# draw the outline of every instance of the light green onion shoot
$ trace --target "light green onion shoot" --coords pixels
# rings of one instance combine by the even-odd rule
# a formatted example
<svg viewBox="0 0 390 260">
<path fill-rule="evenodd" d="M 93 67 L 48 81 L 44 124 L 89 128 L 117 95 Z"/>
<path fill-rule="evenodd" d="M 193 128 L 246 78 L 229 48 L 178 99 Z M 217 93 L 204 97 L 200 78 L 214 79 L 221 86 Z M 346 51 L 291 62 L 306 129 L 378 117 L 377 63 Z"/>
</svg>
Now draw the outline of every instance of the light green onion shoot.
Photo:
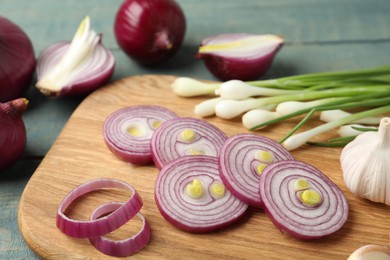
<svg viewBox="0 0 390 260">
<path fill-rule="evenodd" d="M 323 98 L 325 99 L 321 99 L 310 101 L 288 101 L 279 103 L 276 108 L 276 112 L 277 112 L 281 115 L 285 115 L 304 109 L 311 108 L 328 103 L 328 102 L 337 100 L 341 100 L 344 98 Z"/>
<path fill-rule="evenodd" d="M 231 99 L 240 100 L 245 99 L 256 96 L 275 96 L 280 95 L 298 93 L 302 90 L 289 90 L 277 89 L 261 87 L 256 87 L 242 81 L 238 80 L 230 80 L 221 84 L 219 88 L 214 92 L 222 98 L 227 99 Z"/>
<path fill-rule="evenodd" d="M 284 144 L 288 149 L 295 149 L 315 136 L 326 131 L 340 127 L 346 124 L 359 123 L 376 125 L 382 114 L 389 112 L 390 96 L 390 65 L 368 69 L 344 71 L 313 73 L 279 78 L 245 82 L 234 80 L 225 82 L 207 83 L 188 78 L 177 78 L 171 86 L 177 95 L 186 97 L 204 95 L 216 95 L 217 97 L 205 101 L 195 106 L 195 114 L 204 117 L 213 115 L 225 119 L 231 119 L 242 115 L 242 121 L 245 127 L 251 130 L 257 130 L 269 125 L 279 123 L 294 117 L 306 114 L 306 117 L 283 138 Z M 309 118 L 317 112 L 321 112 L 320 118 L 327 123 L 300 134 L 293 135 Z M 350 135 L 332 139 L 330 143 L 334 146 L 344 145 L 356 136 Z M 270 109 L 264 109 L 268 106 L 277 107 Z"/>
<path fill-rule="evenodd" d="M 341 137 L 357 136 L 358 135 L 362 133 L 364 132 L 356 129 L 371 129 L 376 131 L 379 128 L 372 126 L 367 126 L 359 124 L 348 124 L 340 127 L 337 131 L 338 135 Z"/>
<path fill-rule="evenodd" d="M 324 122 L 329 122 L 341 119 L 350 115 L 351 115 L 351 113 L 338 109 L 334 109 L 336 110 L 330 110 L 322 111 L 320 114 L 320 120 Z M 380 122 L 382 117 L 366 117 L 353 122 L 351 123 L 356 123 L 372 125 L 379 125 Z"/>
<path fill-rule="evenodd" d="M 195 114 L 201 117 L 206 117 L 211 116 L 215 114 L 215 108 L 218 103 L 222 101 L 222 98 L 218 97 L 216 98 L 214 98 L 206 100 L 196 105 L 194 111 Z"/>
<path fill-rule="evenodd" d="M 280 116 L 277 112 L 264 109 L 254 109 L 245 113 L 242 117 L 242 122 L 245 128 L 250 129 L 255 126 L 263 122 L 265 122 L 279 117 Z"/>
<path fill-rule="evenodd" d="M 171 85 L 172 88 L 174 93 L 179 96 L 185 97 L 189 97 L 214 94 L 215 90 L 219 87 L 220 84 L 216 83 L 217 84 L 207 83 L 201 81 L 186 77 L 180 77 L 175 79 Z"/>
<path fill-rule="evenodd" d="M 332 121 L 303 132 L 293 135 L 291 135 L 292 132 L 286 135 L 287 136 L 280 141 L 287 150 L 293 150 L 301 146 L 307 142 L 313 137 L 331 130 L 341 126 L 355 121 L 366 117 L 375 116 L 390 112 L 390 105 L 372 109 L 356 113 L 337 120 Z M 301 122 L 307 121 L 309 117 L 307 117 Z M 294 133 L 295 131 L 298 129 L 294 129 Z"/>
</svg>

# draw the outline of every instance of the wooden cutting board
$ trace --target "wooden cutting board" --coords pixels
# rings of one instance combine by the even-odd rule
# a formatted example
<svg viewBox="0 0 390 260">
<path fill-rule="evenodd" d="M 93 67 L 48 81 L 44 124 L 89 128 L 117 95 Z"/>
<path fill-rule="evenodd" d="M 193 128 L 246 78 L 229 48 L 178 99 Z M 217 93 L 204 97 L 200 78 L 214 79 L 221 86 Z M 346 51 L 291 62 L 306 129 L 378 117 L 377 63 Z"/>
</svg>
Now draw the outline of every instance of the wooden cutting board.
<svg viewBox="0 0 390 260">
<path fill-rule="evenodd" d="M 107 148 L 102 137 L 102 128 L 105 118 L 111 113 L 123 107 L 142 104 L 154 104 L 164 106 L 174 111 L 180 116 L 194 116 L 193 106 L 205 98 L 183 98 L 175 96 L 169 87 L 175 76 L 146 75 L 127 78 L 112 83 L 96 91 L 87 97 L 74 112 L 50 150 L 27 184 L 20 201 L 18 219 L 20 230 L 28 246 L 41 257 L 45 259 L 107 259 L 108 257 L 98 251 L 85 239 L 76 239 L 66 236 L 57 229 L 55 223 L 57 209 L 63 198 L 76 186 L 92 179 L 102 177 L 115 178 L 128 182 L 138 190 L 144 202 L 142 212 L 152 226 L 152 238 L 146 248 L 132 257 L 144 259 L 344 259 L 360 246 L 367 244 L 389 245 L 390 215 L 390 207 L 356 198 L 346 188 L 343 181 L 339 160 L 341 149 L 335 148 L 305 147 L 291 152 L 295 158 L 313 165 L 321 170 L 327 175 L 344 191 L 350 206 L 349 219 L 342 229 L 329 237 L 314 241 L 302 241 L 279 231 L 261 209 L 249 209 L 244 218 L 232 226 L 219 231 L 207 234 L 191 234 L 179 230 L 167 222 L 160 214 L 154 201 L 154 185 L 158 172 L 155 166 L 135 166 L 119 160 Z M 120 191 L 104 191 L 93 193 L 77 201 L 67 213 L 72 217 L 86 220 L 94 208 L 103 201 L 114 200 L 125 201 L 129 195 Z M 221 129 L 229 136 L 242 132 L 248 132 L 241 124 L 240 119 L 227 121 L 214 117 L 206 119 Z M 265 129 L 258 133 L 277 140 L 297 123 L 297 119 Z M 140 225 L 135 219 L 113 234 L 112 237 L 125 237 L 135 232 Z M 320 123 L 315 119 L 303 128 L 308 128 Z M 320 137 L 324 139 L 336 136 L 334 131 Z"/>
</svg>

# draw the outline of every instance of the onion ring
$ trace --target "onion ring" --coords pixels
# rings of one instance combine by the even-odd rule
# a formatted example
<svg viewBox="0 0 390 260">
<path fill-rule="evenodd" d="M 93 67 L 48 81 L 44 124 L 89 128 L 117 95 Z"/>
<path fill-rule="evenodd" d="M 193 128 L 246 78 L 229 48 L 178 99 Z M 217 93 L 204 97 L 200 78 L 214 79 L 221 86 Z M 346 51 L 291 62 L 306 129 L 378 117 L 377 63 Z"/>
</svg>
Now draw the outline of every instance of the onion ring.
<svg viewBox="0 0 390 260">
<path fill-rule="evenodd" d="M 106 178 L 100 178 L 98 179 L 94 179 L 82 184 L 75 188 L 64 198 L 59 207 L 56 218 L 56 226 L 65 234 L 75 238 L 90 238 L 99 237 L 115 230 L 124 224 L 138 213 L 142 207 L 143 203 L 140 196 L 132 186 L 125 182 L 119 180 Z M 116 188 L 128 190 L 133 193 L 129 200 L 116 210 L 107 216 L 94 220 L 78 220 L 72 219 L 65 215 L 64 212 L 71 203 L 80 197 L 90 192 L 105 188 Z"/>
<path fill-rule="evenodd" d="M 104 139 L 108 148 L 118 157 L 123 160 L 134 164 L 143 165 L 148 164 L 153 162 L 150 147 L 150 140 L 153 133 L 160 125 L 162 122 L 176 117 L 177 115 L 173 112 L 163 107 L 150 105 L 140 105 L 123 108 L 114 112 L 107 117 L 104 123 L 103 130 Z"/>
<path fill-rule="evenodd" d="M 335 232 L 341 228 L 346 221 L 348 216 L 348 206 L 347 201 L 342 191 L 325 175 L 317 169 L 312 166 L 302 162 L 296 161 L 278 161 L 268 166 L 260 177 L 260 182 L 259 189 L 264 206 L 265 211 L 270 218 L 274 225 L 298 238 L 306 240 L 322 238 Z M 314 205 L 307 205 L 303 195 L 302 190 L 311 190 L 315 196 L 307 196 L 309 204 L 314 197 L 317 203 Z M 308 185 L 300 185 L 302 189 L 297 191 L 296 186 L 298 180 L 306 181 Z"/>
<path fill-rule="evenodd" d="M 156 130 L 152 137 L 151 142 L 152 157 L 154 162 L 158 169 L 160 169 L 169 162 L 180 157 L 187 155 L 200 155 L 219 156 L 220 150 L 227 137 L 225 133 L 215 126 L 205 120 L 187 117 L 179 117 L 170 120 L 162 124 L 160 128 Z"/>
<path fill-rule="evenodd" d="M 92 245 L 97 249 L 103 253 L 111 256 L 120 257 L 124 257 L 132 255 L 144 248 L 148 243 L 150 239 L 151 235 L 151 229 L 149 224 L 144 217 L 139 211 L 136 216 L 138 216 L 142 221 L 142 227 L 138 233 L 126 239 L 120 240 L 112 240 L 107 238 L 103 236 L 89 239 Z M 94 220 L 99 218 L 103 215 L 113 212 L 118 209 L 125 204 L 121 202 L 110 202 L 97 207 L 91 215 L 90 220 Z"/>
<path fill-rule="evenodd" d="M 221 179 L 225 185 L 236 197 L 252 206 L 261 208 L 262 206 L 259 191 L 258 193 L 260 175 L 265 166 L 271 163 L 282 160 L 292 160 L 294 159 L 290 153 L 280 144 L 266 137 L 248 133 L 243 134 L 237 134 L 229 138 L 222 147 L 219 159 L 220 175 Z"/>
<path fill-rule="evenodd" d="M 178 228 L 185 231 L 195 233 L 203 233 L 213 231 L 225 227 L 238 220 L 245 212 L 249 206 L 235 197 L 227 190 L 225 190 L 218 174 L 218 158 L 211 156 L 199 155 L 197 156 L 187 156 L 181 157 L 165 165 L 160 172 L 156 181 L 155 188 L 155 200 L 159 210 L 163 217 L 169 222 Z M 195 185 L 195 180 L 199 183 L 201 191 L 196 198 L 189 196 L 188 189 Z"/>
</svg>

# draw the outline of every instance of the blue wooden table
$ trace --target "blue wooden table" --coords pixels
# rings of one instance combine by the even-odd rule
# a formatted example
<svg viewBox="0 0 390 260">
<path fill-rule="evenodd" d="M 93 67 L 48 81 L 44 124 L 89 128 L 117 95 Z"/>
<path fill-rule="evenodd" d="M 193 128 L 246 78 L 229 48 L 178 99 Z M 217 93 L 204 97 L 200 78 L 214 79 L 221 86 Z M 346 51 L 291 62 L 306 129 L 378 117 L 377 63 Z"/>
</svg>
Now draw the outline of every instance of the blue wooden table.
<svg viewBox="0 0 390 260">
<path fill-rule="evenodd" d="M 122 0 L 69 0 L 65 1 L 23 0 L 0 0 L 0 14 L 17 24 L 27 33 L 33 44 L 36 56 L 51 44 L 61 40 L 70 40 L 82 19 L 88 14 L 91 18 L 92 27 L 98 32 L 103 34 L 103 44 L 112 51 L 116 59 L 116 66 L 112 81 L 128 76 L 144 74 L 166 74 L 215 80 L 200 61 L 194 58 L 199 42 L 207 36 L 215 34 L 241 32 L 260 34 L 267 33 L 279 34 L 285 37 L 286 43 L 277 56 L 270 70 L 264 77 L 270 78 L 312 72 L 367 68 L 390 63 L 390 1 L 386 0 L 245 0 L 238 1 L 228 0 L 178 0 L 184 11 L 187 19 L 187 31 L 184 44 L 177 55 L 169 61 L 153 68 L 140 66 L 125 55 L 117 45 L 113 32 L 114 17 Z M 48 99 L 31 86 L 24 95 L 30 100 L 30 105 L 23 117 L 26 125 L 28 142 L 24 155 L 18 162 L 0 173 L 0 259 L 32 259 L 37 258 L 24 242 L 18 229 L 17 214 L 20 196 L 27 182 L 47 152 L 74 110 L 83 98 Z"/>
</svg>

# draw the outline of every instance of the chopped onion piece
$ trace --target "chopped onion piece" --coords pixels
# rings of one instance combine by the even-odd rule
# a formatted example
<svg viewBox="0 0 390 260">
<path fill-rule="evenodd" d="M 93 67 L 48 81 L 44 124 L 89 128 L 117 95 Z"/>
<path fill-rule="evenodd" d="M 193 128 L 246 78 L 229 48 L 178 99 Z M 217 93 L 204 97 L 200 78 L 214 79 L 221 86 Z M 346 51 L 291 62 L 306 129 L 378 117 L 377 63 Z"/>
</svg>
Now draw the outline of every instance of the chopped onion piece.
<svg viewBox="0 0 390 260">
<path fill-rule="evenodd" d="M 290 153 L 282 146 L 273 140 L 263 136 L 246 133 L 241 134 L 237 134 L 231 137 L 226 141 L 221 149 L 219 160 L 219 166 L 220 176 L 227 189 L 231 192 L 238 198 L 246 203 L 256 207 L 262 207 L 260 196 L 258 191 L 259 185 L 259 180 L 263 170 L 271 163 L 282 160 L 292 160 L 294 159 Z"/>
<path fill-rule="evenodd" d="M 151 229 L 149 224 L 144 217 L 139 211 L 136 216 L 142 220 L 142 227 L 138 233 L 126 239 L 120 240 L 112 240 L 108 238 L 103 236 L 95 238 L 89 238 L 90 242 L 100 251 L 105 254 L 112 256 L 119 257 L 124 257 L 132 255 L 144 248 L 148 243 L 150 239 L 151 235 Z M 91 215 L 90 219 L 93 220 L 97 219 L 106 214 L 111 213 L 115 211 L 124 205 L 124 203 L 118 202 L 109 202 L 98 207 Z"/>
<path fill-rule="evenodd" d="M 325 175 L 317 169 L 312 166 L 302 162 L 296 161 L 278 161 L 268 166 L 260 177 L 259 191 L 265 211 L 269 216 L 274 225 L 298 238 L 307 240 L 316 239 L 327 236 L 337 231 L 343 226 L 347 219 L 348 215 L 348 206 L 346 198 L 340 189 Z M 304 195 L 303 191 L 307 191 Z"/>
<path fill-rule="evenodd" d="M 151 147 L 153 160 L 158 169 L 160 169 L 169 162 L 180 157 L 187 155 L 201 155 L 218 156 L 221 148 L 227 137 L 224 132 L 205 120 L 186 117 L 178 117 L 165 122 L 154 133 L 151 140 Z"/>
<path fill-rule="evenodd" d="M 109 149 L 117 156 L 122 159 L 131 163 L 141 165 L 148 164 L 153 162 L 150 146 L 150 142 L 153 132 L 164 122 L 170 119 L 177 117 L 175 113 L 163 107 L 150 105 L 140 105 L 123 108 L 114 112 L 108 116 L 104 123 L 103 130 L 104 139 Z"/>
<path fill-rule="evenodd" d="M 63 200 L 60 205 L 57 213 L 56 222 L 57 227 L 65 234 L 77 238 L 90 238 L 99 237 L 115 230 L 124 224 L 138 213 L 142 207 L 143 203 L 138 193 L 132 186 L 125 182 L 119 180 L 106 178 L 101 178 L 95 179 L 82 184 L 71 191 Z M 129 200 L 110 214 L 101 218 L 93 220 L 75 220 L 65 215 L 65 211 L 75 200 L 88 193 L 94 191 L 105 188 L 115 188 L 127 190 L 133 193 Z"/>
<path fill-rule="evenodd" d="M 224 189 L 218 171 L 218 158 L 211 156 L 198 155 L 200 156 L 185 156 L 170 162 L 161 169 L 155 184 L 155 199 L 161 214 L 172 224 L 178 228 L 189 232 L 198 233 L 203 233 L 213 231 L 225 227 L 238 220 L 245 212 L 249 206 L 235 197 L 227 190 Z"/>
</svg>

